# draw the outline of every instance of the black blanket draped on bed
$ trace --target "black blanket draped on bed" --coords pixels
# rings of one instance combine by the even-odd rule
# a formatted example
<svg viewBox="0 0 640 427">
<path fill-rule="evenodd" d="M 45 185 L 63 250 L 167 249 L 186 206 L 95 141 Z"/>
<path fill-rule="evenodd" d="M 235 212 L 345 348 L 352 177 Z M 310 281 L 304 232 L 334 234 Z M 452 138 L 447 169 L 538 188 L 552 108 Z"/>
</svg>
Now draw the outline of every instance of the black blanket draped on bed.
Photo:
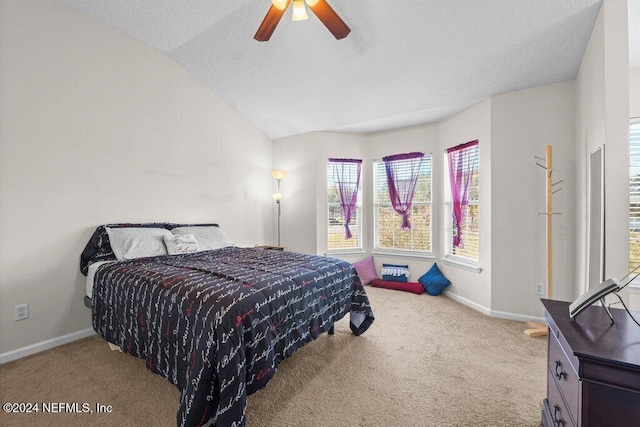
<svg viewBox="0 0 640 427">
<path fill-rule="evenodd" d="M 244 426 L 246 399 L 248 395 L 266 386 L 279 364 L 298 349 L 330 329 L 333 323 L 351 312 L 351 328 L 355 335 L 360 335 L 370 326 L 374 318 L 366 293 L 350 263 L 331 258 L 252 248 L 227 247 L 219 250 L 125 261 L 101 266 L 96 273 L 93 292 L 93 325 L 95 330 L 108 341 L 120 346 L 126 352 L 146 359 L 147 368 L 164 377 L 177 386 L 182 394 L 176 423 L 181 426 L 211 425 L 226 426 Z"/>
</svg>

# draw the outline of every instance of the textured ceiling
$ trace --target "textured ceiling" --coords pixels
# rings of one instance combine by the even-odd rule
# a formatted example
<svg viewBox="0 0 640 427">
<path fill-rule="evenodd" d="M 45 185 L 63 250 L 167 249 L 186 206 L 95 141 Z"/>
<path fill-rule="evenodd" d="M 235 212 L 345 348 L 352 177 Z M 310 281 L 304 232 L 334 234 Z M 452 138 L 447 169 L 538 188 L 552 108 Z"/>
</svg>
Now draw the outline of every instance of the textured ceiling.
<svg viewBox="0 0 640 427">
<path fill-rule="evenodd" d="M 451 115 L 486 97 L 501 93 L 575 78 L 602 0 L 426 0 L 401 2 L 385 0 L 327 0 L 353 31 L 345 39 L 337 41 L 311 12 L 307 21 L 291 22 L 289 8 L 269 42 L 259 43 L 252 38 L 271 4 L 270 0 L 62 0 L 68 4 L 120 29 L 165 52 L 187 69 L 272 138 L 323 130 L 369 132 L 429 122 Z"/>
</svg>

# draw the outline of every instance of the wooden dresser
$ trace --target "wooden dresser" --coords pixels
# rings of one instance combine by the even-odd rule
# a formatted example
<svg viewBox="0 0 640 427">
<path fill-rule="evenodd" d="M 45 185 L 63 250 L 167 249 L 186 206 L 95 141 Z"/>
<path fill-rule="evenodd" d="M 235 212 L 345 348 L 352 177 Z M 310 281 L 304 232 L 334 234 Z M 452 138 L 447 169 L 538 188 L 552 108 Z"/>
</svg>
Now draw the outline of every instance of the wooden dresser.
<svg viewBox="0 0 640 427">
<path fill-rule="evenodd" d="M 640 426 L 640 327 L 633 322 L 625 311 L 620 309 L 611 309 L 615 321 L 613 325 L 602 307 L 596 306 L 590 307 L 573 320 L 569 319 L 569 302 L 542 299 L 546 311 L 545 316 L 549 327 L 548 340 L 547 395 L 542 413 L 542 425 L 546 427 L 575 426 L 608 427 Z M 633 312 L 635 317 L 640 321 L 640 312 Z"/>
</svg>

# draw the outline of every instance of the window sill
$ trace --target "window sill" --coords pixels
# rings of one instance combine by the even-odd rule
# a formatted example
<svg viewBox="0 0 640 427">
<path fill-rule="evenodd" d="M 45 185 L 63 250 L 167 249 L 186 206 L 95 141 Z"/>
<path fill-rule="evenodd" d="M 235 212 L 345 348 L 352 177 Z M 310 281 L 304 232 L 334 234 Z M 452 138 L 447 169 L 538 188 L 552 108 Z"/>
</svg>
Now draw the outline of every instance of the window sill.
<svg viewBox="0 0 640 427">
<path fill-rule="evenodd" d="M 426 260 L 433 260 L 434 258 L 432 253 L 428 252 L 404 251 L 390 251 L 379 249 L 375 249 L 372 251 L 372 255 L 388 256 L 392 257 L 405 258 L 410 258 Z"/>
<path fill-rule="evenodd" d="M 326 256 L 339 255 L 361 255 L 365 253 L 364 250 L 360 249 L 355 249 L 351 250 L 331 250 L 326 252 L 325 254 Z"/>
<path fill-rule="evenodd" d="M 444 257 L 442 260 L 443 263 L 452 266 L 477 273 L 482 273 L 482 268 L 478 265 L 474 263 L 457 259 Z"/>
</svg>

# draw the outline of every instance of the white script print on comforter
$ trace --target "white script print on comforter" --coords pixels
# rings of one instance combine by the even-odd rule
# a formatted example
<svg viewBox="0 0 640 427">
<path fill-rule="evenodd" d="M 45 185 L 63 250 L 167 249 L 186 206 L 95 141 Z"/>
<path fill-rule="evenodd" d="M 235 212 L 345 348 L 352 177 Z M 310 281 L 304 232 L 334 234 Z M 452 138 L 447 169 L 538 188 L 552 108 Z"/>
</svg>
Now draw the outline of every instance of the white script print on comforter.
<svg viewBox="0 0 640 427">
<path fill-rule="evenodd" d="M 286 252 L 248 248 L 229 247 L 218 250 L 124 261 L 101 266 L 96 273 L 93 295 L 93 325 L 95 330 L 108 341 L 121 347 L 123 351 L 145 359 L 147 368 L 169 380 L 179 388 L 182 396 L 176 420 L 179 426 L 215 425 L 222 426 L 244 426 L 246 401 L 248 395 L 266 386 L 279 364 L 298 349 L 328 330 L 347 313 L 351 312 L 351 328 L 355 335 L 360 335 L 370 326 L 374 319 L 367 295 L 352 265 L 337 259 Z"/>
</svg>

